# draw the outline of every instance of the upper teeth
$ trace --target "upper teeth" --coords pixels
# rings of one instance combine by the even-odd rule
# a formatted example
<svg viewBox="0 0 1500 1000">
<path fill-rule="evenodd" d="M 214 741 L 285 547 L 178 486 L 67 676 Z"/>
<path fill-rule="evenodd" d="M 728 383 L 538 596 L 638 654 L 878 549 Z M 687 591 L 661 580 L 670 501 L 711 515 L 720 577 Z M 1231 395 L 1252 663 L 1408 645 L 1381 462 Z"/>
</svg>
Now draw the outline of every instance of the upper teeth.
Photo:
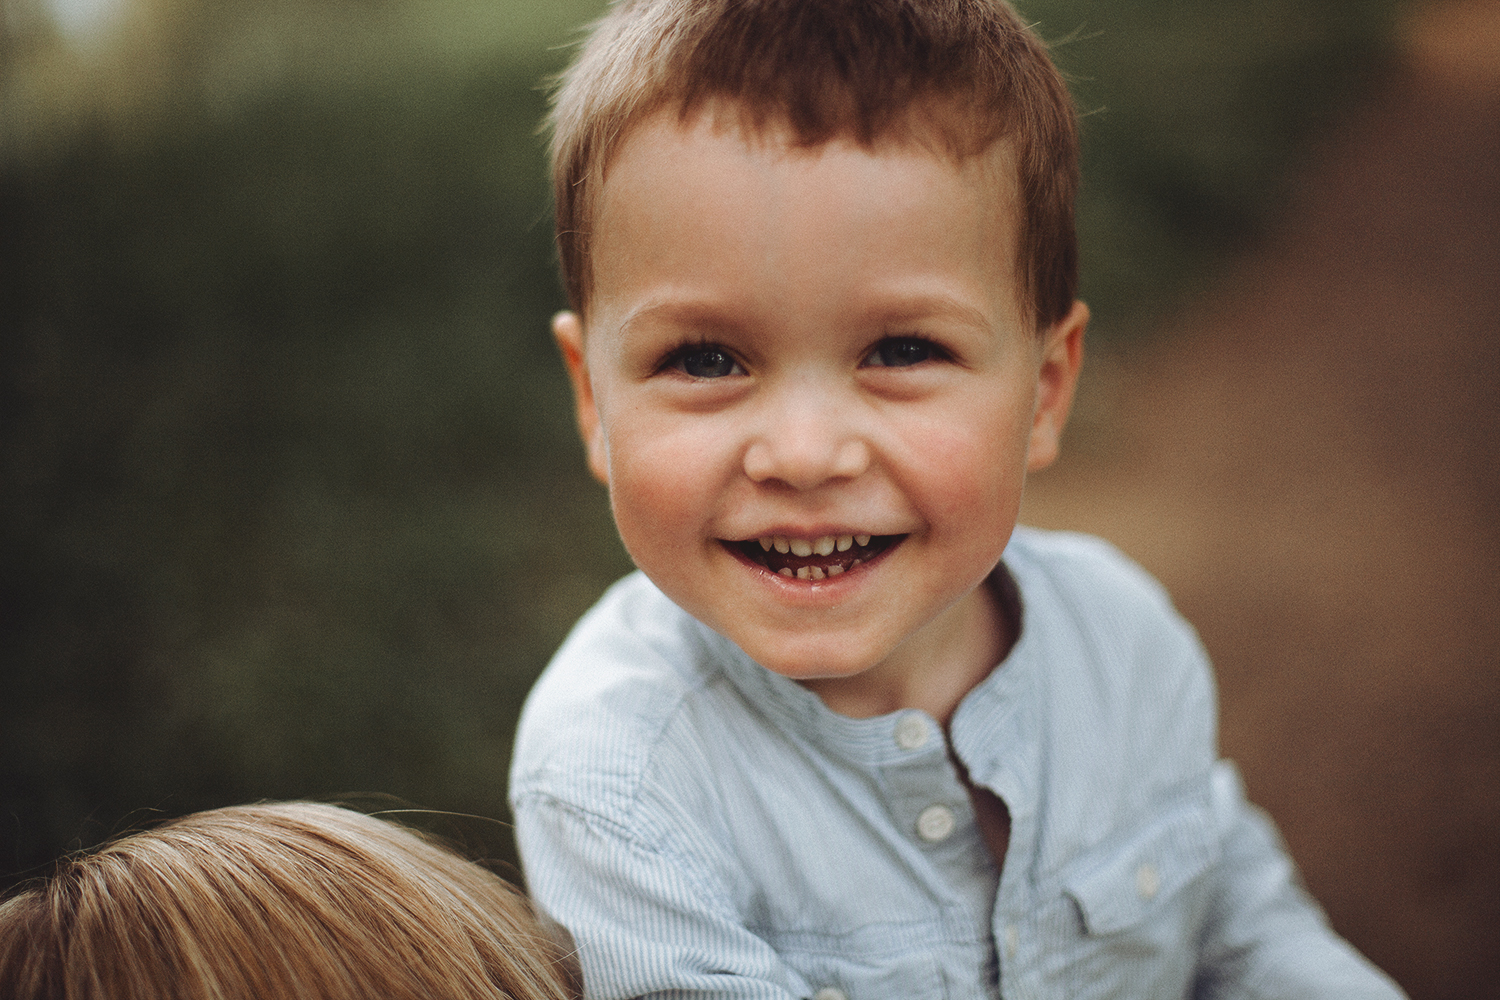
<svg viewBox="0 0 1500 1000">
<path fill-rule="evenodd" d="M 846 534 L 837 536 L 827 535 L 811 540 L 778 535 L 758 537 L 757 541 L 762 550 L 769 552 L 773 547 L 778 553 L 806 557 L 815 554 L 822 556 L 831 555 L 834 551 L 845 552 L 856 544 L 862 547 L 868 545 L 872 536 L 865 534 L 853 535 Z"/>
</svg>

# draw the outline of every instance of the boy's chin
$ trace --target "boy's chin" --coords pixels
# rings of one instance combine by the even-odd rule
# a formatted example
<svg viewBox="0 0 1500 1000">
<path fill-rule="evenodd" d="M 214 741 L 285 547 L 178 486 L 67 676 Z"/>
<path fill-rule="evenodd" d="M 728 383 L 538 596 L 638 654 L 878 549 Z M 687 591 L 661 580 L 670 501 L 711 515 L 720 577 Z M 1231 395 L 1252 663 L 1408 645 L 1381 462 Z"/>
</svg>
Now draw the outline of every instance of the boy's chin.
<svg viewBox="0 0 1500 1000">
<path fill-rule="evenodd" d="M 786 649 L 782 644 L 758 642 L 751 638 L 738 636 L 731 633 L 729 637 L 756 662 L 773 673 L 797 682 L 830 681 L 857 677 L 877 666 L 883 657 L 873 651 L 855 651 L 848 648 L 848 643 L 840 641 L 838 650 L 817 650 L 816 644 L 798 643 L 796 649 Z"/>
</svg>

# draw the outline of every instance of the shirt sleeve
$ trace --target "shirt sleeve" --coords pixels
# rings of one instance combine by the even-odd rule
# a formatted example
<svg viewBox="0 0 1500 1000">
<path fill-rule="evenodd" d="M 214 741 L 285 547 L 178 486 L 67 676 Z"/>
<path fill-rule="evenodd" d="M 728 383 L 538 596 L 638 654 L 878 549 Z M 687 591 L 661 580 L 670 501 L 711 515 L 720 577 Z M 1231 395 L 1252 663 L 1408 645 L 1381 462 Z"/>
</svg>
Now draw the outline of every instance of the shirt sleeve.
<svg viewBox="0 0 1500 1000">
<path fill-rule="evenodd" d="M 1212 777 L 1213 807 L 1221 835 L 1222 853 L 1216 875 L 1219 881 L 1206 922 L 1194 1000 L 1404 1000 L 1400 988 L 1332 930 L 1321 910 L 1301 886 L 1299 876 L 1269 817 L 1246 801 L 1239 776 L 1231 763 L 1219 762 Z"/>
<path fill-rule="evenodd" d="M 609 820 L 544 795 L 527 795 L 515 803 L 516 832 L 532 895 L 543 912 L 570 930 L 577 947 L 587 1000 L 622 1000 L 626 998 L 724 997 L 790 1000 L 813 993 L 801 976 L 785 965 L 767 943 L 743 926 L 708 859 L 675 855 Z"/>
</svg>

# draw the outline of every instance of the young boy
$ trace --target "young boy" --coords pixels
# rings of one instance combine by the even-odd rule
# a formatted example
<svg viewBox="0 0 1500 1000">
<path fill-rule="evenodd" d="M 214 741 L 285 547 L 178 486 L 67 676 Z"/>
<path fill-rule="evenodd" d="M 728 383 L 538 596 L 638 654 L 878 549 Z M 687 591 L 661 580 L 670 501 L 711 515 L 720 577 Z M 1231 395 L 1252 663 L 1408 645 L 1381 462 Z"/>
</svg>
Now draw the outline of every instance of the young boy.
<svg viewBox="0 0 1500 1000">
<path fill-rule="evenodd" d="M 608 485 L 618 529 L 640 572 L 618 583 L 580 623 L 529 697 L 510 778 L 518 838 L 536 900 L 576 938 L 589 997 L 713 995 L 774 998 L 1079 997 L 1399 997 L 1399 990 L 1328 930 L 1264 817 L 1247 805 L 1233 768 L 1216 760 L 1214 691 L 1196 636 L 1147 575 L 1098 540 L 1015 528 L 1025 473 L 1053 461 L 1078 374 L 1087 309 L 1075 299 L 1076 130 L 1068 94 L 1041 45 L 998 0 L 621 0 L 603 20 L 559 88 L 552 122 L 558 234 L 572 309 L 555 320 L 592 472 Z"/>
</svg>

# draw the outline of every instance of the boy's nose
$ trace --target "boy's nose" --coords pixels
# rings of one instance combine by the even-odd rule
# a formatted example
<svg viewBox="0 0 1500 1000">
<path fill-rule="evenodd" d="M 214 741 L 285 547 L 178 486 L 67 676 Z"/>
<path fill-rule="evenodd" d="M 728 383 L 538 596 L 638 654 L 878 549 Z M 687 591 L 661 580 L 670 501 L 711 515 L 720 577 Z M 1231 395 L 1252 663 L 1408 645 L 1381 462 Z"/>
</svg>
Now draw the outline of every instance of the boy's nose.
<svg viewBox="0 0 1500 1000">
<path fill-rule="evenodd" d="M 828 399 L 799 400 L 782 398 L 772 418 L 764 422 L 747 447 L 743 462 L 746 475 L 755 482 L 779 481 L 797 490 L 810 490 L 831 481 L 858 477 L 868 469 L 871 459 L 870 448 L 863 435 L 859 434 L 847 409 Z"/>
</svg>

